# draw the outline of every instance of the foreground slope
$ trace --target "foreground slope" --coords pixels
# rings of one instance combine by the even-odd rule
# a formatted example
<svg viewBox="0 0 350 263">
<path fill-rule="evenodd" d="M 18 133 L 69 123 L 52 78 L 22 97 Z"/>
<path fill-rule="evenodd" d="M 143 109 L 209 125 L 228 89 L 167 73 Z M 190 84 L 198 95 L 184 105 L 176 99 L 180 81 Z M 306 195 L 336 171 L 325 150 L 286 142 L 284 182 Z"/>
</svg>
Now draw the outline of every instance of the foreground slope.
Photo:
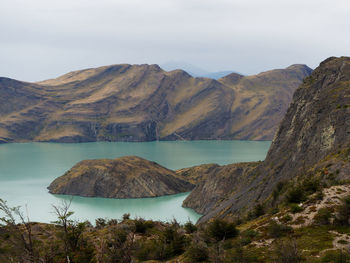
<svg viewBox="0 0 350 263">
<path fill-rule="evenodd" d="M 121 64 L 72 72 L 58 78 L 36 83 L 28 83 L 2 78 L 0 82 L 0 93 L 3 94 L 0 109 L 0 142 L 37 141 L 70 142 L 103 141 L 141 141 L 164 140 L 229 139 L 271 140 L 273 135 L 289 104 L 293 93 L 304 77 L 310 75 L 311 69 L 304 65 L 294 65 L 284 69 L 268 71 L 254 76 L 244 76 L 234 73 L 218 80 L 203 78 L 194 78 L 182 70 L 167 72 L 155 65 L 135 65 Z"/>
<path fill-rule="evenodd" d="M 350 57 L 336 58 L 332 57 L 324 61 L 304 82 L 297 90 L 294 95 L 293 100 L 275 136 L 265 161 L 259 164 L 253 169 L 248 169 L 252 163 L 241 164 L 241 169 L 236 169 L 237 164 L 219 168 L 196 187 L 191 195 L 184 201 L 184 205 L 207 213 L 200 219 L 201 223 L 213 217 L 221 217 L 230 216 L 244 209 L 248 209 L 258 203 L 266 201 L 270 197 L 278 182 L 283 182 L 302 175 L 312 176 L 318 173 L 325 176 L 331 171 L 332 175 L 339 180 L 350 179 L 349 151 L 350 141 Z M 210 185 L 214 185 L 218 188 L 224 187 L 229 189 L 217 197 L 217 191 Z M 221 181 L 223 174 L 230 179 L 230 188 Z M 242 169 L 246 170 L 242 176 Z M 323 172 L 325 168 L 327 173 Z"/>
<path fill-rule="evenodd" d="M 59 194 L 77 195 L 81 196 L 92 197 L 123 198 L 135 198 L 154 197 L 173 194 L 190 191 L 193 187 L 193 185 L 178 178 L 174 172 L 163 167 L 156 163 L 134 156 L 127 156 L 111 160 L 110 159 L 94 160 L 85 160 L 78 163 L 62 176 L 55 179 L 48 188 L 50 193 Z"/>
</svg>

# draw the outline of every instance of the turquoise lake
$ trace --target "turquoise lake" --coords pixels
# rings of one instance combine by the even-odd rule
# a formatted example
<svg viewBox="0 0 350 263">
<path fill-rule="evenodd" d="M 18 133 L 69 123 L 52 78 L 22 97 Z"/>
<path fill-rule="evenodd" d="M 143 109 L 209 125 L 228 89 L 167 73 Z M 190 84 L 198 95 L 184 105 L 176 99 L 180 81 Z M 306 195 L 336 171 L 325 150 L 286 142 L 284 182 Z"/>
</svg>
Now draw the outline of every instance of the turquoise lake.
<svg viewBox="0 0 350 263">
<path fill-rule="evenodd" d="M 47 187 L 53 179 L 63 174 L 79 161 L 86 159 L 115 158 L 128 155 L 136 155 L 156 162 L 170 169 L 178 169 L 206 163 L 216 163 L 221 165 L 238 162 L 264 160 L 271 142 L 266 141 L 157 141 L 153 142 L 129 143 L 125 142 L 101 142 L 70 144 L 48 143 L 26 143 L 4 144 L 0 145 L 0 198 L 7 201 L 10 206 L 22 206 L 23 212 L 27 210 L 31 221 L 48 222 L 55 220 L 52 205 L 57 205 L 65 199 L 69 199 L 69 196 L 52 195 L 48 193 Z M 120 219 L 124 213 L 130 213 L 132 218 L 139 217 L 156 220 L 169 221 L 174 218 L 183 223 L 189 220 L 195 222 L 201 216 L 190 209 L 181 208 L 181 204 L 189 193 L 154 198 L 134 199 L 117 199 L 74 197 L 70 208 L 75 212 L 73 217 L 78 220 L 88 220 L 92 222 L 99 217 Z"/>
</svg>

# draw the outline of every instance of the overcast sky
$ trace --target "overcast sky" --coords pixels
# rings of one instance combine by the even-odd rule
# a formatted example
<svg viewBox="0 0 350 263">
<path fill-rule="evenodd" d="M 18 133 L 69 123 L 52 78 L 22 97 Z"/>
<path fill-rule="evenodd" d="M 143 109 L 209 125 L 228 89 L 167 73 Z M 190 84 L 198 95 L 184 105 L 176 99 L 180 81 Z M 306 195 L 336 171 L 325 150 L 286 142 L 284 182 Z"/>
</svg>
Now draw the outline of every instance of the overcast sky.
<svg viewBox="0 0 350 263">
<path fill-rule="evenodd" d="M 0 75 L 27 81 L 36 81 L 54 77 L 73 70 L 112 64 L 127 63 L 135 64 L 148 63 L 164 64 L 170 61 L 178 61 L 195 65 L 208 71 L 234 70 L 247 74 L 253 74 L 273 68 L 282 68 L 295 63 L 303 63 L 315 68 L 321 61 L 330 56 L 350 55 L 350 0 L 344 0 L 118 0 L 1 0 L 0 9 Z"/>
</svg>

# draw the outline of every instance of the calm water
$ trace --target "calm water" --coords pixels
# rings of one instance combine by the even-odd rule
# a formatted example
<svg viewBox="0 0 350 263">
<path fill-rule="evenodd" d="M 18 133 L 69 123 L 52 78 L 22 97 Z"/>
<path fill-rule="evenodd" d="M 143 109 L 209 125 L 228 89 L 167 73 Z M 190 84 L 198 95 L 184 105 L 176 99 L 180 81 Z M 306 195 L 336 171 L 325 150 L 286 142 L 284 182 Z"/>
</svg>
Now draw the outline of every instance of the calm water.
<svg viewBox="0 0 350 263">
<path fill-rule="evenodd" d="M 49 194 L 46 188 L 53 179 L 61 175 L 77 162 L 85 159 L 114 158 L 127 155 L 136 155 L 156 162 L 170 169 L 177 169 L 207 163 L 225 164 L 239 162 L 261 160 L 265 158 L 270 142 L 239 141 L 177 141 L 175 142 L 147 142 L 137 143 L 115 142 L 105 142 L 70 144 L 36 143 L 8 144 L 0 145 L 0 198 L 7 200 L 11 206 L 27 206 L 31 221 L 49 222 L 55 219 L 52 210 L 52 204 L 57 204 L 70 197 Z M 195 222 L 200 216 L 192 210 L 181 207 L 182 202 L 189 193 L 155 198 L 135 199 L 115 199 L 74 197 L 71 208 L 75 213 L 76 219 L 94 221 L 97 217 L 110 218 L 121 218 L 124 213 L 130 213 L 132 217 L 143 217 L 149 219 L 168 221 L 175 218 L 182 223 L 190 219 Z"/>
</svg>

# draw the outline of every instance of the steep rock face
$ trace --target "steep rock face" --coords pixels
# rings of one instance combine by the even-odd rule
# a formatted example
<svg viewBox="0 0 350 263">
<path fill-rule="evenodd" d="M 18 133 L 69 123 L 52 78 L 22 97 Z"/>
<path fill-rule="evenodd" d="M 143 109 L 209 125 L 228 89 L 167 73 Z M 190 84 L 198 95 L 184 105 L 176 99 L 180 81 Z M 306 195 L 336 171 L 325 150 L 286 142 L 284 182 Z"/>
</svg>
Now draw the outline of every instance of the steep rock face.
<svg viewBox="0 0 350 263">
<path fill-rule="evenodd" d="M 202 217 L 200 223 L 217 216 L 223 217 L 236 213 L 252 206 L 257 202 L 265 201 L 272 192 L 275 186 L 279 181 L 291 179 L 319 165 L 326 157 L 346 150 L 350 142 L 350 58 L 346 57 L 336 58 L 332 57 L 326 60 L 311 74 L 297 90 L 294 95 L 293 100 L 275 136 L 265 161 L 250 171 L 245 172 L 243 177 L 246 178 L 244 183 L 240 182 L 240 187 L 236 188 L 236 183 L 232 183 L 233 192 L 229 190 L 222 195 L 223 199 L 217 203 L 215 208 Z M 207 180 L 197 185 L 194 191 L 201 189 L 197 196 L 207 197 L 216 195 L 215 189 L 209 188 L 209 184 L 220 183 L 214 176 L 213 181 Z M 198 207 L 197 201 L 189 197 L 184 203 L 189 207 Z M 339 173 L 339 179 L 350 179 L 350 171 Z M 349 159 L 341 160 L 343 168 L 349 167 Z M 227 187 L 222 182 L 221 187 Z M 231 175 L 236 178 L 235 173 Z"/>
<path fill-rule="evenodd" d="M 167 72 L 155 65 L 135 65 L 121 64 L 72 72 L 58 78 L 37 83 L 28 83 L 2 78 L 0 82 L 0 138 L 1 142 L 34 141 L 72 142 L 101 141 L 141 141 L 164 140 L 225 139 L 242 139 L 265 140 L 271 139 L 291 100 L 292 94 L 304 77 L 310 74 L 311 69 L 304 65 L 295 65 L 284 69 L 268 71 L 254 76 L 244 76 L 234 73 L 219 80 L 204 78 L 194 78 L 182 70 Z"/>
<path fill-rule="evenodd" d="M 247 181 L 245 174 L 249 172 L 257 166 L 258 162 L 253 162 L 251 163 L 241 163 L 212 167 L 204 177 L 197 181 L 197 186 L 183 202 L 183 206 L 194 209 L 197 213 L 206 214 L 213 210 L 221 201 L 227 198 L 227 194 L 240 189 L 241 185 L 245 185 Z M 203 175 L 201 166 L 191 168 L 193 173 L 194 174 Z"/>
<path fill-rule="evenodd" d="M 50 193 L 76 195 L 90 197 L 123 198 L 135 198 L 154 197 L 179 193 L 189 191 L 193 189 L 193 185 L 179 178 L 174 172 L 163 167 L 156 163 L 134 156 L 127 156 L 111 160 L 107 159 L 101 160 L 85 160 L 78 163 L 62 176 L 55 179 L 48 188 Z"/>
</svg>

